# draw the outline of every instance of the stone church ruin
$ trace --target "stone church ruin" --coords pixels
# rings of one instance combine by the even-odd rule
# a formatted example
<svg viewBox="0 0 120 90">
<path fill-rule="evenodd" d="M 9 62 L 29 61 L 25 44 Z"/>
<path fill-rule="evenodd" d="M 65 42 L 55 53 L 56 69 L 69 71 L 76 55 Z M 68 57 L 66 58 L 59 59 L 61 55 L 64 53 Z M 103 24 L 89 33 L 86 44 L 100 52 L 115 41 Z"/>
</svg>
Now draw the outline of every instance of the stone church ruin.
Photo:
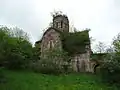
<svg viewBox="0 0 120 90">
<path fill-rule="evenodd" d="M 40 57 L 43 58 L 47 57 L 46 52 L 47 51 L 48 51 L 55 48 L 62 50 L 62 49 L 69 53 L 69 54 L 72 58 L 71 59 L 71 66 L 73 70 L 73 71 L 78 72 L 94 72 L 94 68 L 95 62 L 91 62 L 90 60 L 90 56 L 92 52 L 91 49 L 90 39 L 89 34 L 89 30 L 80 31 L 74 32 L 69 32 L 69 20 L 67 16 L 62 14 L 59 14 L 53 17 L 53 22 L 52 26 L 47 29 L 44 33 L 41 40 L 40 40 L 35 43 L 40 45 L 40 53 L 41 53 Z M 61 40 L 61 35 L 62 37 L 64 34 L 64 36 Z"/>
</svg>

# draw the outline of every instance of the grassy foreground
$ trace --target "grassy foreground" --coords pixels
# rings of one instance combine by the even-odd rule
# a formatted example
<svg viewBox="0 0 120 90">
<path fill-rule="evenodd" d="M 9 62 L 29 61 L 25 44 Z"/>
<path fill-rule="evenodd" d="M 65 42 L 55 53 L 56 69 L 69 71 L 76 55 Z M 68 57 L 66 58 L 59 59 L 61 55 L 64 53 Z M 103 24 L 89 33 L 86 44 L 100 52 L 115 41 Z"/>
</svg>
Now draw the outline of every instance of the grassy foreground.
<svg viewBox="0 0 120 90">
<path fill-rule="evenodd" d="M 0 90 L 118 90 L 118 89 L 112 86 L 111 87 L 104 84 L 100 83 L 100 80 L 94 75 L 76 74 L 62 75 L 58 76 L 50 75 L 46 75 L 32 72 L 20 71 L 16 71 L 4 70 L 3 72 L 5 75 L 7 79 L 7 82 L 5 83 L 0 83 Z"/>
</svg>

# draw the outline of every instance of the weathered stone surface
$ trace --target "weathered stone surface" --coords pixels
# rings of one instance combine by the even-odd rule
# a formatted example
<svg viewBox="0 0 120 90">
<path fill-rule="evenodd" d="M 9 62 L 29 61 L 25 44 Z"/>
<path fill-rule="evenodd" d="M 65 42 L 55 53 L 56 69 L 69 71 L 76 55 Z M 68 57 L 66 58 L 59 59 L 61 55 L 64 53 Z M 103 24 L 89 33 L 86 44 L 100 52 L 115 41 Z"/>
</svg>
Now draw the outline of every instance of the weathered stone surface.
<svg viewBox="0 0 120 90">
<path fill-rule="evenodd" d="M 69 22 L 68 17 L 67 17 L 63 15 L 59 15 L 53 18 L 53 27 L 58 29 L 59 30 L 63 32 L 69 32 Z"/>
<path fill-rule="evenodd" d="M 42 39 L 41 44 L 41 57 L 45 57 L 46 50 L 47 51 L 48 51 L 53 48 L 55 48 L 62 49 L 60 37 L 60 35 L 56 30 L 55 32 L 54 28 L 51 28 L 47 31 L 46 32 Z"/>
<path fill-rule="evenodd" d="M 74 56 L 72 60 L 73 70 L 79 72 L 91 72 L 90 64 L 90 60 L 89 59 L 90 55 L 87 53 L 82 53 L 84 54 L 80 54 L 74 55 Z"/>
<path fill-rule="evenodd" d="M 62 42 L 60 37 L 60 33 L 57 31 L 65 32 L 69 32 L 69 21 L 67 17 L 62 15 L 59 15 L 53 18 L 53 27 L 50 28 L 46 30 L 46 31 L 43 35 L 41 42 L 41 57 L 45 57 L 46 55 L 46 51 L 48 51 L 55 48 L 62 49 Z M 87 43 L 85 50 L 87 52 L 80 54 L 82 53 L 78 54 L 72 55 L 71 66 L 72 67 L 74 71 L 79 72 L 93 72 L 94 70 L 93 71 L 93 66 L 91 65 L 93 65 L 90 61 L 91 48 L 89 43 L 89 46 Z M 55 30 L 57 29 L 58 31 Z"/>
</svg>

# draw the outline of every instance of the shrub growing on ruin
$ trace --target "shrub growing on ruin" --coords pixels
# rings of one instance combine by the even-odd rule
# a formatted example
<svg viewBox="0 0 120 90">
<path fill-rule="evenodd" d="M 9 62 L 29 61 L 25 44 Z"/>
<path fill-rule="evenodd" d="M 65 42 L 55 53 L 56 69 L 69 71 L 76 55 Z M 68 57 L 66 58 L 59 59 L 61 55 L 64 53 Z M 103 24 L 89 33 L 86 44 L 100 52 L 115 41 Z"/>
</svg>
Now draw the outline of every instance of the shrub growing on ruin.
<svg viewBox="0 0 120 90">
<path fill-rule="evenodd" d="M 55 50 L 51 50 L 45 53 L 48 53 L 44 55 L 46 55 L 45 58 L 41 58 L 39 61 L 34 64 L 34 69 L 35 71 L 47 74 L 58 74 L 66 72 L 69 70 L 70 59 L 66 52 L 62 51 L 63 50 L 53 49 Z"/>
</svg>

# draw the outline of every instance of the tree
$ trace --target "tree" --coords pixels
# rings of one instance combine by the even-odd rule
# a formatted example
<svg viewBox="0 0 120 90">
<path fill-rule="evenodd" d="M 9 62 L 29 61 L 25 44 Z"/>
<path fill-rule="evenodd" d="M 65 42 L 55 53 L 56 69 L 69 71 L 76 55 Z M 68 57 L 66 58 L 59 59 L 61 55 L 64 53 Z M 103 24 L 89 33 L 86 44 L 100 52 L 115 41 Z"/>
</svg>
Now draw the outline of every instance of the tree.
<svg viewBox="0 0 120 90">
<path fill-rule="evenodd" d="M 0 41 L 1 39 L 0 48 L 0 57 L 1 63 L 0 63 L 1 65 L 6 67 L 10 69 L 13 68 L 11 69 L 16 69 L 25 67 L 29 60 L 31 60 L 32 52 L 32 45 L 29 41 L 26 33 L 20 29 L 18 28 L 15 29 L 15 31 L 6 27 L 1 27 L 0 30 Z"/>
<path fill-rule="evenodd" d="M 62 15 L 62 11 L 55 11 L 51 13 L 52 17 L 56 17 L 58 15 Z"/>
<path fill-rule="evenodd" d="M 114 36 L 113 43 L 112 42 L 114 50 L 114 51 L 118 53 L 120 53 L 120 33 L 118 33 L 118 34 L 115 38 Z"/>
<path fill-rule="evenodd" d="M 29 41 L 29 35 L 21 29 L 17 27 L 12 28 L 10 29 L 11 31 L 11 35 L 12 37 L 21 38 L 25 40 Z"/>
<path fill-rule="evenodd" d="M 96 44 L 96 48 L 95 52 L 100 53 L 105 53 L 106 51 L 106 45 L 102 42 L 98 42 L 97 46 Z"/>
<path fill-rule="evenodd" d="M 120 83 L 120 77 L 119 79 L 120 73 L 120 34 L 118 34 L 113 40 L 113 42 L 111 46 L 108 50 L 108 54 L 106 56 L 104 60 L 104 62 L 101 68 L 102 76 L 103 80 L 108 82 L 111 83 Z"/>
<path fill-rule="evenodd" d="M 0 55 L 0 66 L 2 66 L 5 59 L 5 55 L 4 57 L 6 45 L 5 44 L 9 38 L 8 37 L 9 29 L 7 27 L 3 27 L 1 28 L 0 29 L 0 39 L 1 43 L 0 44 L 0 52 L 1 50 Z"/>
<path fill-rule="evenodd" d="M 32 52 L 33 50 L 33 62 L 35 62 L 39 60 L 40 60 L 41 49 L 40 44 L 41 46 L 40 42 L 38 43 L 37 44 L 36 42 L 35 47 L 34 46 Z"/>
</svg>

